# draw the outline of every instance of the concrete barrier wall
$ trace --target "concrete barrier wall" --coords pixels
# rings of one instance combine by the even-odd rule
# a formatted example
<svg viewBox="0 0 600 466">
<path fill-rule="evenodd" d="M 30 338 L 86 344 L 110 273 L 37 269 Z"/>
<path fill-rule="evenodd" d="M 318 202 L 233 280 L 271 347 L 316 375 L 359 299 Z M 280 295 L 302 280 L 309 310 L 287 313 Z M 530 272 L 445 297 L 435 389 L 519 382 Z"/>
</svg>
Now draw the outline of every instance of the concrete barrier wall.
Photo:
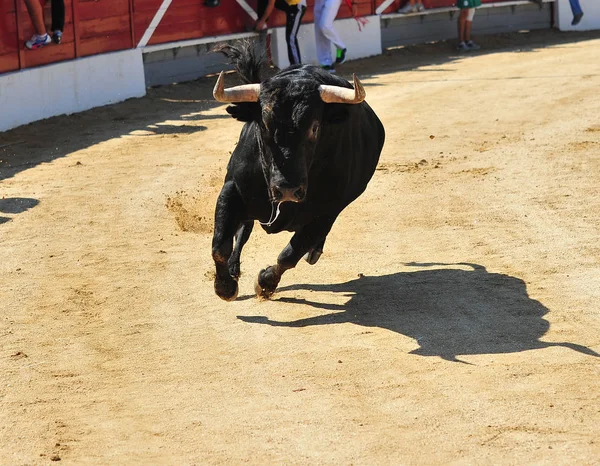
<svg viewBox="0 0 600 466">
<path fill-rule="evenodd" d="M 411 45 L 433 41 L 457 39 L 457 11 L 448 11 L 436 12 L 432 10 L 428 15 L 415 16 L 388 15 L 382 18 L 381 35 L 383 48 L 405 45 Z M 552 23 L 552 3 L 544 3 L 542 8 L 532 2 L 511 6 L 500 6 L 492 8 L 478 8 L 474 17 L 472 33 L 475 39 L 477 35 L 495 34 L 522 30 L 545 29 L 550 28 Z"/>
<path fill-rule="evenodd" d="M 136 97 L 144 96 L 146 92 L 141 50 L 137 49 L 98 55 L 0 75 L 0 132 L 31 122 L 63 114 L 70 114 Z"/>
</svg>

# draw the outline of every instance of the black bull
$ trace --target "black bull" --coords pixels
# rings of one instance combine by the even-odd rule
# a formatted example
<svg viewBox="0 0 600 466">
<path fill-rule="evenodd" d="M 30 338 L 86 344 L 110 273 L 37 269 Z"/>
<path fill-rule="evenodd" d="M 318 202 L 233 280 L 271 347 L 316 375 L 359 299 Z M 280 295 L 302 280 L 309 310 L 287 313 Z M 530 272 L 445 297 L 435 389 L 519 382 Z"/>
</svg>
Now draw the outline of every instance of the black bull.
<svg viewBox="0 0 600 466">
<path fill-rule="evenodd" d="M 259 273 L 255 288 L 257 296 L 268 297 L 275 291 L 284 272 L 294 267 L 303 255 L 311 265 L 319 259 L 327 236 L 340 212 L 364 191 L 376 168 L 383 145 L 385 135 L 383 125 L 369 105 L 364 101 L 364 90 L 355 77 L 354 88 L 345 80 L 314 66 L 293 66 L 260 83 L 259 71 L 261 64 L 250 47 L 228 47 L 225 52 L 232 60 L 245 84 L 224 90 L 222 73 L 213 92 L 218 101 L 233 103 L 226 110 L 235 118 L 245 123 L 237 145 L 230 159 L 224 184 L 217 200 L 212 251 L 216 272 L 214 285 L 216 294 L 224 300 L 233 300 L 237 297 L 241 250 L 250 236 L 255 220 L 259 221 L 267 233 L 277 233 L 286 230 L 295 233 L 278 257 L 277 264 L 264 269 Z"/>
</svg>

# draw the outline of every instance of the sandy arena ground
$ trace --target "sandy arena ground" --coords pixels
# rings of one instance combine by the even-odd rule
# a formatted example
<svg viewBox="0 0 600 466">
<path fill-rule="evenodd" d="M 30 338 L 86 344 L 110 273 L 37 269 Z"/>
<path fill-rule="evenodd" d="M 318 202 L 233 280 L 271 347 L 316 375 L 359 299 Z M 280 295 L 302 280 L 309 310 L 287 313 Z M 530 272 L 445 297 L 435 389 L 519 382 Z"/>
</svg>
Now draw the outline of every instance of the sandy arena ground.
<svg viewBox="0 0 600 466">
<path fill-rule="evenodd" d="M 600 34 L 565 34 L 551 31 L 482 39 L 483 52 L 458 57 L 447 43 L 394 50 L 381 57 L 349 63 L 339 70 L 347 77 L 356 70 L 366 86 L 367 98 L 385 124 L 387 139 L 380 165 L 366 193 L 339 217 L 316 267 L 303 262 L 286 274 L 273 301 L 259 302 L 253 296 L 253 282 L 260 268 L 273 262 L 290 235 L 268 236 L 257 227 L 243 254 L 239 301 L 227 304 L 213 294 L 210 249 L 213 208 L 229 154 L 242 127 L 209 97 L 214 78 L 150 90 L 146 98 L 29 125 L 0 135 L 0 465 L 71 464 L 220 464 L 369 465 L 504 464 L 591 465 L 600 463 Z"/>
</svg>

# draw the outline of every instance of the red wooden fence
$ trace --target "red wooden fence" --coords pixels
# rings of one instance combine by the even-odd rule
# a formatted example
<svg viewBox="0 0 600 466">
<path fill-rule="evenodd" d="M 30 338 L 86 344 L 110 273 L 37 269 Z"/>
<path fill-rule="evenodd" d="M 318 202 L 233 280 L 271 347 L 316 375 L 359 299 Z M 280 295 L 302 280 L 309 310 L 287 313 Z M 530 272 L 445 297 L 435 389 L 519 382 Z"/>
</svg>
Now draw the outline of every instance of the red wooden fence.
<svg viewBox="0 0 600 466">
<path fill-rule="evenodd" d="M 27 50 L 23 43 L 32 36 L 34 31 L 24 0 L 0 0 L 0 73 L 102 53 L 133 48 L 137 46 L 164 0 L 65 0 L 66 18 L 63 39 L 60 45 L 51 44 L 34 51 Z M 203 0 L 173 0 L 147 45 L 247 31 L 253 21 L 234 0 L 223 0 L 220 6 L 214 8 L 206 7 Z M 376 9 L 385 0 L 353 0 L 354 14 L 362 16 L 373 15 Z M 456 0 L 422 0 L 426 8 L 452 6 Z M 286 16 L 277 10 L 269 22 L 269 26 L 284 26 Z M 352 18 L 352 11 L 343 0 L 337 18 Z M 308 0 L 308 9 L 303 19 L 304 24 L 314 20 L 313 12 L 314 0 Z M 383 13 L 395 12 L 406 0 L 396 0 Z M 50 27 L 50 0 L 48 0 L 44 8 L 47 27 Z M 249 4 L 256 10 L 256 0 L 248 0 Z"/>
</svg>

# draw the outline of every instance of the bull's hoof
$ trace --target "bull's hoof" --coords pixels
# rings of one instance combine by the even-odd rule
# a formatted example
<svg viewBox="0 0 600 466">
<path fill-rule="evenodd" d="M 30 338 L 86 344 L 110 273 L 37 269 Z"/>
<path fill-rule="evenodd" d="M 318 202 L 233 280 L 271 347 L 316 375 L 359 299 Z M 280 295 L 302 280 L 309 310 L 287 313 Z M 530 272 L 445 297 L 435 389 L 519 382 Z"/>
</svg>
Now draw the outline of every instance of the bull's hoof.
<svg viewBox="0 0 600 466">
<path fill-rule="evenodd" d="M 233 279 L 237 281 L 239 278 L 241 274 L 240 265 L 240 261 L 238 260 L 231 261 L 231 259 L 228 263 L 228 270 L 230 275 Z"/>
<path fill-rule="evenodd" d="M 259 274 L 255 283 L 255 290 L 257 297 L 265 299 L 269 299 L 275 291 L 278 285 L 280 279 L 280 275 L 276 271 L 275 267 L 271 266 L 265 269 L 261 270 Z"/>
<path fill-rule="evenodd" d="M 236 299 L 238 295 L 238 283 L 234 280 L 223 280 L 215 279 L 214 285 L 215 293 L 222 299 L 226 301 L 232 301 Z"/>
<path fill-rule="evenodd" d="M 311 249 L 304 257 L 305 260 L 308 264 L 312 265 L 316 264 L 322 254 L 323 250 Z"/>
</svg>

